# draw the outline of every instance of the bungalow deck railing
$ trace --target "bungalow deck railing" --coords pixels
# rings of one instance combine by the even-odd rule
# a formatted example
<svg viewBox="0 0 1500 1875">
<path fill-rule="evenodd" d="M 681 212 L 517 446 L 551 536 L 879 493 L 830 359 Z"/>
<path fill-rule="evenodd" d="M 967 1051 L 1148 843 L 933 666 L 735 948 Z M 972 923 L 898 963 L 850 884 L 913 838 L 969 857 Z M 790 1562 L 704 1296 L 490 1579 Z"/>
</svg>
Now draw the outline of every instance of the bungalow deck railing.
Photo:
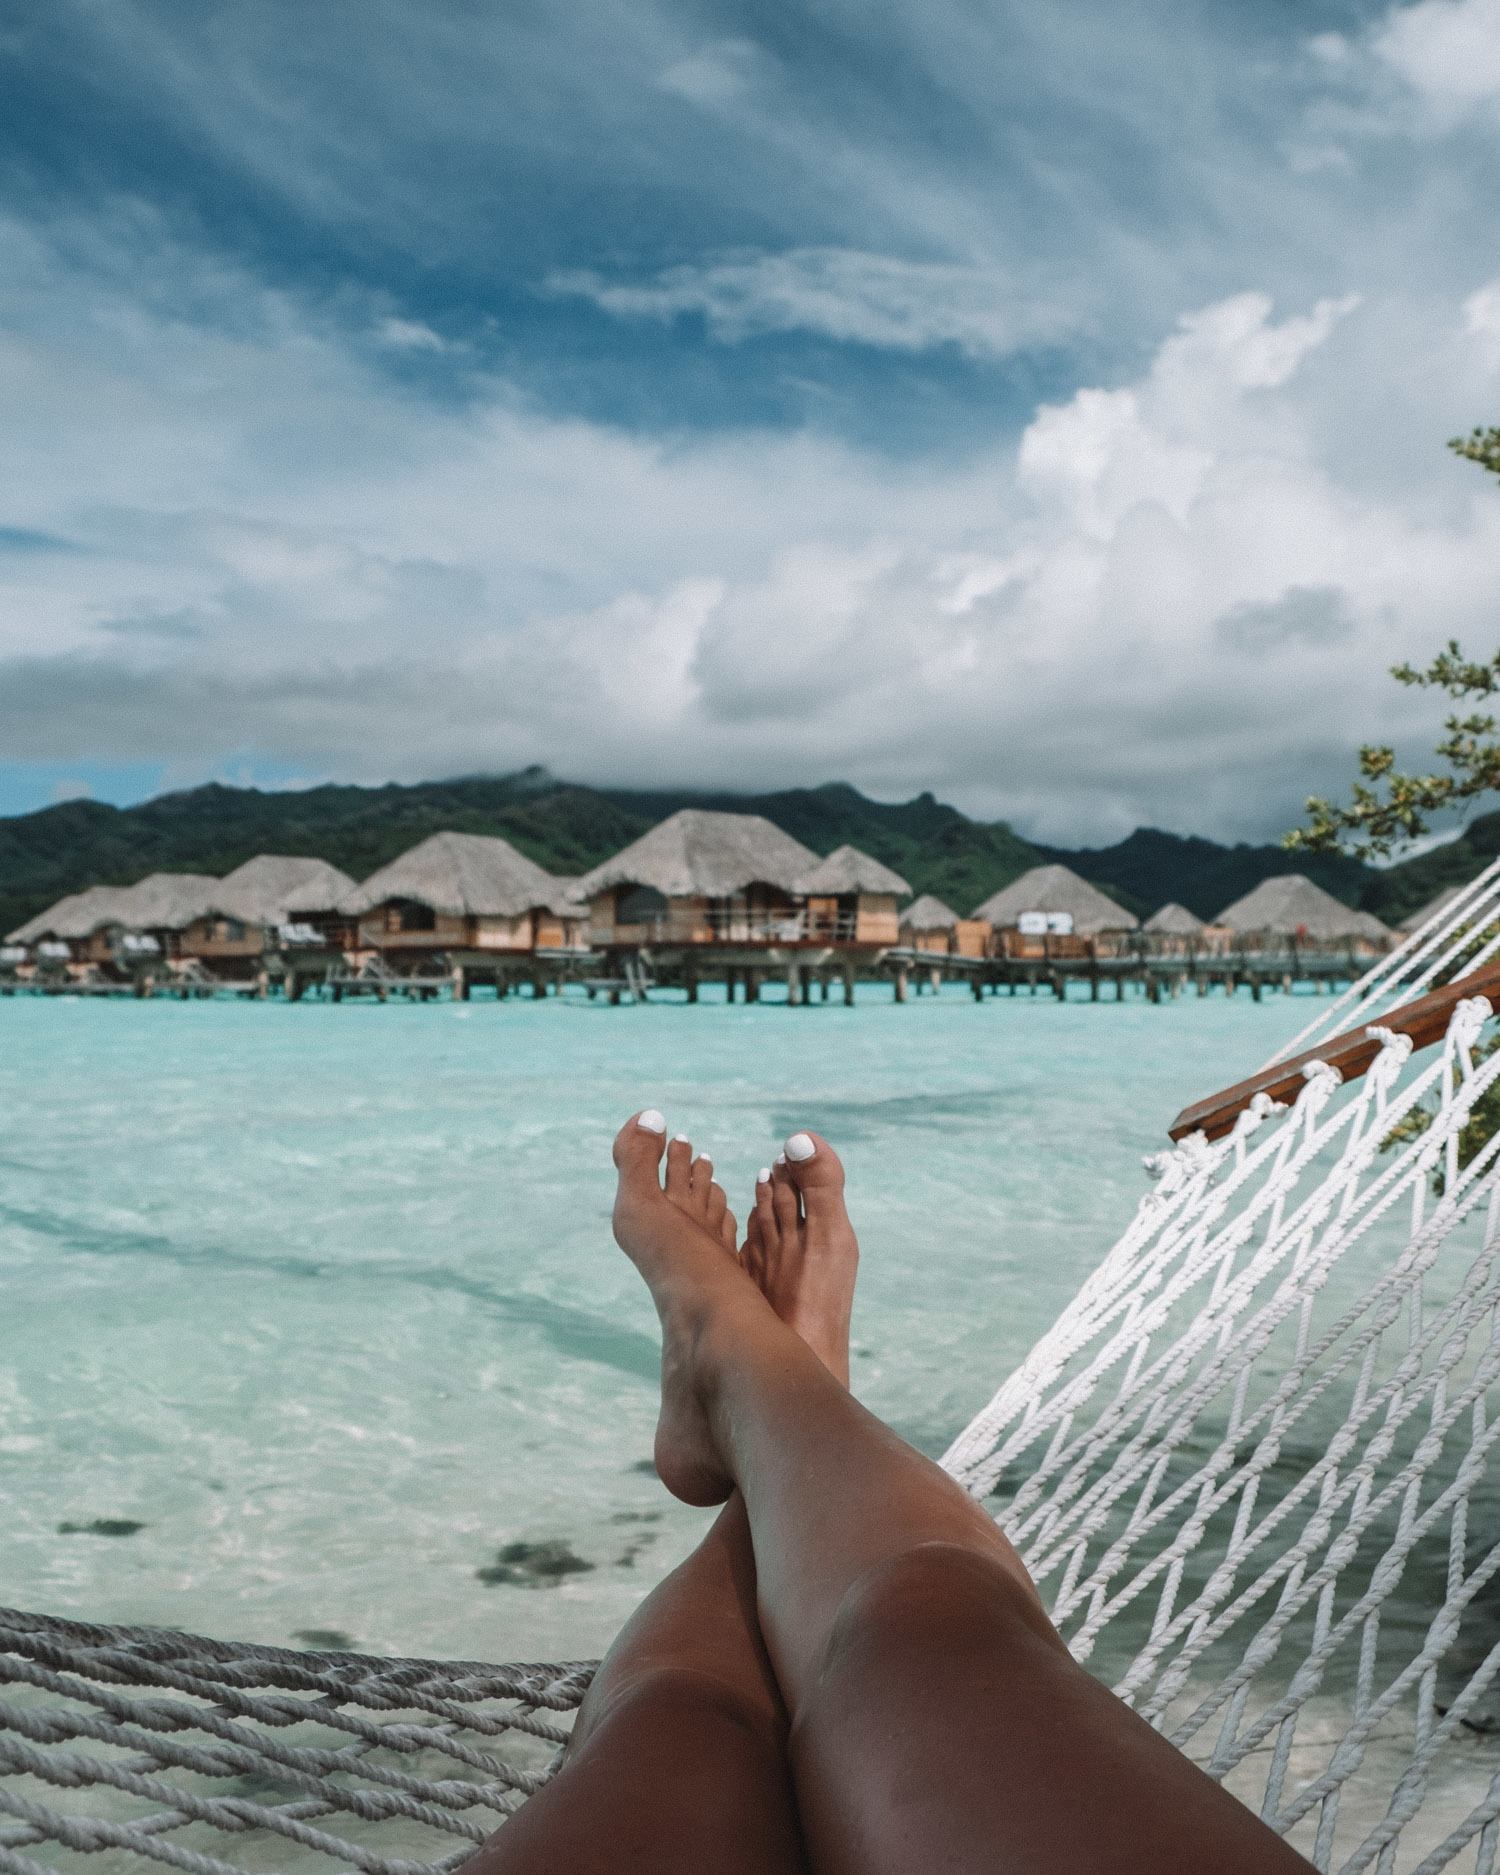
<svg viewBox="0 0 1500 1875">
<path fill-rule="evenodd" d="M 653 944 L 677 946 L 700 944 L 737 944 L 792 945 L 808 943 L 853 943 L 859 934 L 855 914 L 811 917 L 805 910 L 795 908 L 782 911 L 749 912 L 711 907 L 694 925 L 668 914 L 611 926 L 590 927 L 589 935 L 593 944 Z"/>
</svg>

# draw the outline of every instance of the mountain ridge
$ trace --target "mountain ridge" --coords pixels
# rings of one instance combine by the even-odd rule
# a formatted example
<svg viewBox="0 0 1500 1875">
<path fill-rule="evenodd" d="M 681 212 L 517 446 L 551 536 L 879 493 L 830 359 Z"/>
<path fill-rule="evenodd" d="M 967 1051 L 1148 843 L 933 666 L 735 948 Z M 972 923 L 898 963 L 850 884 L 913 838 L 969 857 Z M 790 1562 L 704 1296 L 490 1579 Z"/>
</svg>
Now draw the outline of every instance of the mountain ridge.
<svg viewBox="0 0 1500 1875">
<path fill-rule="evenodd" d="M 0 819 L 0 933 L 89 883 L 128 884 L 156 869 L 224 873 L 261 851 L 317 856 L 361 879 L 431 832 L 445 829 L 502 835 L 547 869 L 566 876 L 587 870 L 681 807 L 760 813 L 819 853 L 850 841 L 906 876 L 915 892 L 935 892 L 963 915 L 1034 864 L 1065 863 L 1142 916 L 1173 898 L 1208 919 L 1268 875 L 1302 870 L 1340 899 L 1397 919 L 1447 884 L 1472 876 L 1500 847 L 1500 814 L 1477 820 L 1460 840 L 1383 873 L 1341 855 L 1293 855 L 1274 845 L 1233 845 L 1143 827 L 1110 846 L 1073 849 L 1028 841 L 1003 821 L 977 821 L 925 791 L 905 802 L 877 802 L 845 782 L 759 793 L 683 788 L 641 789 L 598 788 L 572 783 L 533 766 L 512 774 L 404 784 L 323 784 L 303 791 L 271 792 L 213 782 L 122 808 L 84 798 Z"/>
</svg>

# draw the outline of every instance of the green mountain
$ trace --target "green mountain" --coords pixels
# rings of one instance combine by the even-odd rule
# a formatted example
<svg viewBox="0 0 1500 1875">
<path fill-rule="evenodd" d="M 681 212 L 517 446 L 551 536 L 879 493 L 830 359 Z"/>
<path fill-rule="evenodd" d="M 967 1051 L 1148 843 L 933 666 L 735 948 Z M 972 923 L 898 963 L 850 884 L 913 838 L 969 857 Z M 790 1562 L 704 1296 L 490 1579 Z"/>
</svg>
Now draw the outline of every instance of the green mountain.
<svg viewBox="0 0 1500 1875">
<path fill-rule="evenodd" d="M 0 821 L 0 933 L 66 894 L 95 882 L 128 884 L 154 870 L 195 870 L 221 875 L 259 852 L 317 855 L 360 879 L 426 835 L 443 829 L 500 834 L 550 870 L 569 876 L 597 864 L 672 811 L 688 806 L 763 814 L 817 852 L 850 841 L 897 869 L 917 892 L 933 892 L 964 913 L 1031 866 L 1053 859 L 1069 865 L 1142 914 L 1173 898 L 1209 918 L 1264 877 L 1300 867 L 1346 902 L 1365 902 L 1382 916 L 1399 916 L 1455 878 L 1470 876 L 1500 844 L 1500 815 L 1475 823 L 1463 841 L 1381 874 L 1340 856 L 1295 859 L 1276 846 L 1226 846 L 1145 828 L 1112 846 L 1077 851 L 1029 844 L 1003 822 L 976 822 L 927 792 L 903 803 L 877 803 L 843 782 L 752 796 L 721 791 L 600 789 L 568 784 L 535 767 L 509 776 L 372 787 L 333 785 L 277 794 L 213 784 L 122 809 L 83 799 Z"/>
<path fill-rule="evenodd" d="M 1266 878 L 1298 870 L 1346 904 L 1360 904 L 1373 881 L 1385 876 L 1344 855 L 1294 855 L 1277 845 L 1221 845 L 1208 839 L 1143 828 L 1111 847 L 1077 850 L 1046 848 L 1047 857 L 1065 863 L 1143 916 L 1173 899 L 1208 921 Z"/>
</svg>

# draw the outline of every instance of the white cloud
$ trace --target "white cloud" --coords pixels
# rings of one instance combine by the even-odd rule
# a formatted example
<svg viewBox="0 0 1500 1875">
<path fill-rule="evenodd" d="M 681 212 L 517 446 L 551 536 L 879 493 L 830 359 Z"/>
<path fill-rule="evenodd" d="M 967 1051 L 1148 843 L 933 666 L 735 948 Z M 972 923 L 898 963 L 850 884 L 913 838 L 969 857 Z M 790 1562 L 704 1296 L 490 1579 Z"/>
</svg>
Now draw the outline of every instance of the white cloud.
<svg viewBox="0 0 1500 1875">
<path fill-rule="evenodd" d="M 441 352 L 448 348 L 440 335 L 423 322 L 388 316 L 380 320 L 376 329 L 378 339 L 385 344 L 399 350 Z"/>
<path fill-rule="evenodd" d="M 743 39 L 727 38 L 705 46 L 674 61 L 662 72 L 658 80 L 660 88 L 705 109 L 722 107 L 739 99 L 750 89 L 765 56 L 755 45 Z"/>
<path fill-rule="evenodd" d="M 1500 280 L 1493 281 L 1478 289 L 1464 301 L 1462 309 L 1464 328 L 1467 333 L 1483 340 L 1500 342 Z"/>
<path fill-rule="evenodd" d="M 1339 787 L 1360 739 L 1422 728 L 1425 706 L 1385 678 L 1394 659 L 1491 630 L 1500 505 L 1484 478 L 1440 447 L 1500 390 L 1500 361 L 1475 336 L 1489 302 L 1360 305 L 1336 299 L 1278 318 L 1265 295 L 1241 294 L 1188 314 L 1129 383 L 1087 386 L 1036 413 L 1022 435 L 952 462 L 901 463 L 809 435 L 746 433 L 657 441 L 535 411 L 502 382 L 476 383 L 469 403 L 434 403 L 380 377 L 359 346 L 240 275 L 212 274 L 158 243 L 152 275 L 164 299 L 200 314 L 153 309 L 21 233 L 0 227 L 0 483 L 10 494 L 5 525 L 77 543 L 75 552 L 0 554 L 0 743 L 11 762 L 164 761 L 184 781 L 252 755 L 288 773 L 403 779 L 544 761 L 583 780 L 764 786 L 842 777 L 891 795 L 928 787 L 1058 839 L 1101 839 L 1140 823 L 1258 836 L 1290 821 L 1308 787 Z"/>
<path fill-rule="evenodd" d="M 1455 118 L 1478 107 L 1500 105 L 1500 0 L 1417 0 L 1417 4 L 1392 7 L 1369 41 L 1375 56 L 1418 94 L 1442 118 Z"/>
<path fill-rule="evenodd" d="M 726 256 L 710 263 L 670 267 L 643 284 L 614 281 L 588 270 L 559 271 L 545 283 L 551 293 L 585 296 L 615 315 L 668 321 L 686 314 L 700 314 L 719 338 L 732 342 L 771 332 L 809 331 L 834 339 L 912 352 L 949 344 L 974 357 L 1003 357 L 1026 345 L 1056 340 L 1079 325 L 1079 317 L 1034 273 L 1029 279 L 996 267 L 909 260 L 890 255 L 827 247 L 805 247 L 782 252 Z"/>
<path fill-rule="evenodd" d="M 1273 324 L 1268 297 L 1249 292 L 1183 318 L 1177 332 L 1164 343 L 1140 385 L 1113 391 L 1083 389 L 1066 406 L 1043 409 L 1023 435 L 1019 456 L 1020 481 L 1042 501 L 1064 506 L 1084 533 L 1106 537 L 1141 503 L 1156 504 L 1184 525 L 1212 474 L 1221 465 L 1228 424 L 1245 436 L 1254 411 L 1245 407 L 1245 394 L 1284 386 L 1306 356 L 1325 342 L 1337 321 L 1354 309 L 1354 299 L 1320 301 L 1310 314 Z"/>
</svg>

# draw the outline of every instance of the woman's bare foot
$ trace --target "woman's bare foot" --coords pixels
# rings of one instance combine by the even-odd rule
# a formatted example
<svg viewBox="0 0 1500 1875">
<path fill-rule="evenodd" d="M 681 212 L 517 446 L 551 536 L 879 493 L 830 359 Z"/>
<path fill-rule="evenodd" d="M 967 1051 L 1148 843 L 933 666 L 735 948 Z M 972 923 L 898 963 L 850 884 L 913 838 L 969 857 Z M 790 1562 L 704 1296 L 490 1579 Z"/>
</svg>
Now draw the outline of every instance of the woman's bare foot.
<svg viewBox="0 0 1500 1875">
<path fill-rule="evenodd" d="M 763 1306 L 735 1253 L 735 1224 L 706 1158 L 694 1159 L 690 1143 L 680 1134 L 666 1149 L 665 1188 L 660 1170 L 665 1140 L 665 1120 L 649 1109 L 628 1121 L 616 1138 L 612 1157 L 620 1175 L 613 1215 L 614 1237 L 647 1281 L 662 1324 L 662 1403 L 654 1449 L 657 1471 L 668 1490 L 688 1503 L 703 1506 L 723 1502 L 733 1485 L 719 1457 L 695 1387 L 694 1350 L 709 1321 L 727 1307 Z"/>
<path fill-rule="evenodd" d="M 794 1329 L 845 1386 L 849 1383 L 849 1330 L 858 1260 L 858 1243 L 843 1200 L 844 1172 L 837 1155 L 819 1134 L 793 1133 L 774 1167 L 763 1169 L 758 1180 L 741 1260 L 779 1317 Z"/>
</svg>

